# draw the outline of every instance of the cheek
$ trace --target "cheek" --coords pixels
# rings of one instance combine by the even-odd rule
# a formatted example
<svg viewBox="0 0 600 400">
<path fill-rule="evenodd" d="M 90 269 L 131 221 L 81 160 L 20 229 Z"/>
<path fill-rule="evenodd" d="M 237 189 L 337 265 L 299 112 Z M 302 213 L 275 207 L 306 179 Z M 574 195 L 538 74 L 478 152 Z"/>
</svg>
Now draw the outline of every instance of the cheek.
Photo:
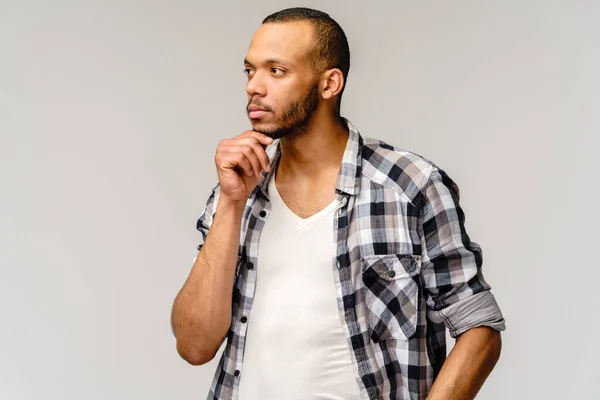
<svg viewBox="0 0 600 400">
<path fill-rule="evenodd" d="M 292 104 L 296 103 L 302 99 L 302 95 L 305 90 L 300 82 L 295 81 L 291 80 L 279 80 L 271 82 L 267 87 L 267 94 L 265 101 L 273 110 L 276 115 L 280 116 L 286 112 L 286 110 L 290 108 Z"/>
<path fill-rule="evenodd" d="M 285 112 L 289 108 L 295 103 L 299 101 L 300 98 L 298 94 L 299 93 L 297 88 L 287 88 L 284 90 L 280 91 L 272 98 L 272 102 L 274 110 L 278 113 Z"/>
</svg>

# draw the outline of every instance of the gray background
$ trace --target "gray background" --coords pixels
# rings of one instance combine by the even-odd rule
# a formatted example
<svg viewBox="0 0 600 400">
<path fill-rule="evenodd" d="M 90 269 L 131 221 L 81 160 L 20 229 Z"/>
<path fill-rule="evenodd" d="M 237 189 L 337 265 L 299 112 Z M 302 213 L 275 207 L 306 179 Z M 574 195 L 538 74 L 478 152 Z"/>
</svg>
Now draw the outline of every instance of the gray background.
<svg viewBox="0 0 600 400">
<path fill-rule="evenodd" d="M 171 303 L 190 270 L 199 236 L 194 225 L 217 178 L 212 159 L 219 139 L 235 136 L 248 128 L 242 61 L 252 35 L 264 16 L 287 6 L 302 4 L 326 10 L 345 28 L 351 45 L 352 65 L 342 112 L 365 134 L 429 157 L 460 184 L 469 234 L 484 248 L 484 270 L 507 319 L 502 358 L 479 395 L 480 399 L 599 399 L 597 380 L 600 327 L 596 289 L 599 276 L 596 243 L 598 169 L 594 158 L 598 145 L 600 3 L 596 1 L 374 2 L 299 2 L 284 1 L 226 2 L 178 1 L 1 1 L 0 6 L 0 349 L 0 399 L 204 399 L 217 361 L 193 368 L 178 357 L 169 324 Z"/>
</svg>

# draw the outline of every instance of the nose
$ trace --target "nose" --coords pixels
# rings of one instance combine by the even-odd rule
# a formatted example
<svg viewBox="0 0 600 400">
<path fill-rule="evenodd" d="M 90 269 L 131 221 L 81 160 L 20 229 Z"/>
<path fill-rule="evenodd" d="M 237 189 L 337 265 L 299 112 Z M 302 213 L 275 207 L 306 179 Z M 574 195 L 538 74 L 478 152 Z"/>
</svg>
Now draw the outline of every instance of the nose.
<svg viewBox="0 0 600 400">
<path fill-rule="evenodd" d="M 256 96 L 264 97 L 266 94 L 266 87 L 262 81 L 259 71 L 255 71 L 248 79 L 246 86 L 246 91 L 249 98 Z"/>
</svg>

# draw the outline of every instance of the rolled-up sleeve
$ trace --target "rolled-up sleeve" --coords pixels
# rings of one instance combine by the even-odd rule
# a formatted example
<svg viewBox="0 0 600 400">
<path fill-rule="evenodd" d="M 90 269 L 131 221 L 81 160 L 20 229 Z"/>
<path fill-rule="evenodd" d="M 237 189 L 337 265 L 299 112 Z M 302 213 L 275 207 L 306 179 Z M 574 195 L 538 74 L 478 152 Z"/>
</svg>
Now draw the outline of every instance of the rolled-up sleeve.
<svg viewBox="0 0 600 400">
<path fill-rule="evenodd" d="M 209 230 L 213 220 L 217 205 L 220 192 L 219 187 L 219 183 L 213 187 L 213 188 L 211 193 L 207 201 L 204 209 L 196 223 L 196 228 L 201 234 L 197 250 L 200 251 L 206 239 Z"/>
<path fill-rule="evenodd" d="M 505 322 L 499 307 L 482 273 L 483 256 L 481 247 L 470 239 L 465 228 L 465 215 L 459 203 L 459 187 L 443 170 L 433 166 L 422 191 L 422 258 L 421 275 L 427 294 L 428 317 L 435 322 L 443 322 L 449 330 L 451 336 L 455 337 L 474 327 L 487 326 L 500 331 L 505 330 Z"/>
</svg>

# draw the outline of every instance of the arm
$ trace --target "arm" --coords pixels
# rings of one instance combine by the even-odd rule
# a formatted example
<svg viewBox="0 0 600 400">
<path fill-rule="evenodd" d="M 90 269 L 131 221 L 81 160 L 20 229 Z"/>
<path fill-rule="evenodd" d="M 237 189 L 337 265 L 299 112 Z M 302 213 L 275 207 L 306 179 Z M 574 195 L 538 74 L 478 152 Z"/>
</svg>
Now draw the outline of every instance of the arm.
<svg viewBox="0 0 600 400">
<path fill-rule="evenodd" d="M 245 203 L 234 203 L 221 199 L 218 203 L 216 213 L 197 258 L 185 283 L 174 301 L 172 312 L 172 323 L 177 342 L 177 350 L 181 357 L 193 365 L 205 364 L 214 357 L 228 330 L 231 322 L 232 292 L 237 259 L 242 215 Z M 210 218 L 210 206 L 202 217 Z M 201 218 L 201 224 L 206 224 L 205 219 Z"/>
<path fill-rule="evenodd" d="M 197 225 L 204 241 L 200 245 L 200 251 L 187 280 L 175 299 L 172 310 L 172 328 L 177 340 L 177 351 L 185 360 L 194 365 L 204 364 L 214 357 L 230 326 L 232 315 L 232 298 L 235 272 L 239 247 L 242 217 L 250 192 L 255 188 L 261 177 L 261 172 L 270 170 L 269 160 L 264 147 L 272 143 L 272 139 L 265 135 L 256 132 L 246 131 L 235 138 L 221 141 L 216 152 L 215 159 L 219 180 Z"/>
<path fill-rule="evenodd" d="M 500 331 L 505 329 L 504 319 L 487 282 L 482 275 L 483 256 L 480 246 L 469 238 L 465 226 L 465 215 L 459 203 L 459 187 L 441 170 L 434 166 L 423 189 L 422 212 L 422 232 L 423 252 L 421 273 L 427 294 L 428 318 L 437 323 L 443 322 L 449 330 L 452 337 L 457 338 L 457 343 L 444 364 L 432 388 L 429 399 L 470 399 L 474 397 L 498 360 L 501 347 Z"/>
<path fill-rule="evenodd" d="M 444 364 L 437 378 L 427 399 L 432 400 L 454 400 L 473 399 L 494 367 L 499 358 L 501 349 L 501 333 L 488 327 L 477 327 L 469 330 L 459 336 L 454 347 Z"/>
</svg>

